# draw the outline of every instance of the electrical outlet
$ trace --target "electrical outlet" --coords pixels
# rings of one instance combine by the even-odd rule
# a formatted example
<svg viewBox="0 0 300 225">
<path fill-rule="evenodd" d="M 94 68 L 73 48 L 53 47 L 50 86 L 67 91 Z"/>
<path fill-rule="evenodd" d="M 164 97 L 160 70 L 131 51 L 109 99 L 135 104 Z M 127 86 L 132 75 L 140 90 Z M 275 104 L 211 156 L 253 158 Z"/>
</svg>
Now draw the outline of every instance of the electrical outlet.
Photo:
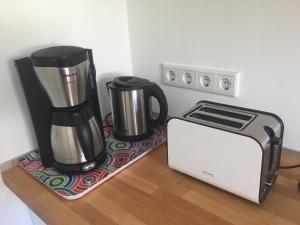
<svg viewBox="0 0 300 225">
<path fill-rule="evenodd" d="M 238 97 L 239 79 L 239 72 L 228 71 L 216 69 L 203 68 L 199 67 L 185 65 L 171 64 L 163 64 L 163 82 L 168 85 L 174 86 L 206 92 L 227 96 Z"/>
<path fill-rule="evenodd" d="M 215 73 L 211 72 L 201 71 L 202 72 L 198 72 L 198 77 L 197 81 L 196 88 L 202 91 L 212 92 L 214 91 L 215 83 Z"/>
<path fill-rule="evenodd" d="M 190 88 L 194 88 L 195 86 L 195 72 L 190 70 L 180 70 L 179 75 L 180 73 L 179 78 L 179 84 L 180 86 L 184 86 Z"/>
<path fill-rule="evenodd" d="M 163 79 L 164 83 L 171 85 L 177 85 L 178 83 L 178 70 L 175 68 L 168 67 L 164 67 L 163 70 Z"/>
<path fill-rule="evenodd" d="M 238 97 L 238 81 L 239 75 L 238 73 L 234 73 L 230 75 L 226 74 L 218 73 L 217 76 L 217 87 L 216 92 L 219 94 L 235 97 Z"/>
</svg>

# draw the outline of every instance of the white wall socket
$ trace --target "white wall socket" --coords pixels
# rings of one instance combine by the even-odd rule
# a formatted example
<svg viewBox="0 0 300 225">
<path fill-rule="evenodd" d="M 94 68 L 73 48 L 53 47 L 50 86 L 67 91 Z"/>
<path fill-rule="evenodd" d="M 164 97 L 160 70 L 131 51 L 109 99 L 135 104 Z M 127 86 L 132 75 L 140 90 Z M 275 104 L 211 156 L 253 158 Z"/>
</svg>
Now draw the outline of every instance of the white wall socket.
<svg viewBox="0 0 300 225">
<path fill-rule="evenodd" d="M 163 66 L 163 75 L 162 73 L 164 83 L 168 85 L 186 88 L 191 89 L 223 95 L 235 97 L 238 97 L 239 89 L 239 72 L 228 71 L 217 69 L 211 69 L 199 67 L 183 65 L 173 64 L 168 64 L 164 63 Z"/>
<path fill-rule="evenodd" d="M 220 94 L 225 95 L 238 97 L 238 87 L 239 81 L 238 83 L 239 76 L 223 74 L 222 73 L 218 73 L 217 76 L 217 92 Z"/>
<path fill-rule="evenodd" d="M 188 88 L 192 88 L 192 90 L 195 86 L 195 71 L 189 70 L 179 70 L 179 83 L 177 83 L 181 86 L 187 87 Z"/>
<path fill-rule="evenodd" d="M 177 85 L 178 83 L 178 69 L 174 68 L 172 68 L 164 67 L 163 70 L 163 80 L 165 84 L 173 85 Z"/>
<path fill-rule="evenodd" d="M 197 89 L 201 91 L 212 92 L 214 92 L 215 86 L 214 88 L 215 80 L 215 74 L 213 72 L 205 71 L 200 71 L 199 73 L 198 71 L 198 76 L 196 88 Z"/>
</svg>

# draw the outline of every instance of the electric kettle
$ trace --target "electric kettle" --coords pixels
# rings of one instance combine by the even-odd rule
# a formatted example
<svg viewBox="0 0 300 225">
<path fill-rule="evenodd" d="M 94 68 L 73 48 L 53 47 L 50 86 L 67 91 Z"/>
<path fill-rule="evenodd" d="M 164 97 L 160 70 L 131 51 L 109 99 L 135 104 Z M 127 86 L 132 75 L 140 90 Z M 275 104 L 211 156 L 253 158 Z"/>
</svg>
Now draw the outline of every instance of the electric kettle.
<svg viewBox="0 0 300 225">
<path fill-rule="evenodd" d="M 163 123 L 167 116 L 168 112 L 168 107 L 166 98 L 162 89 L 155 83 L 148 81 L 150 80 L 132 76 L 122 76 L 116 78 L 106 84 L 109 93 L 112 113 L 113 133 L 115 138 L 126 141 L 133 141 L 145 139 L 153 134 L 153 129 L 158 127 Z M 159 104 L 160 110 L 159 114 L 156 119 L 152 118 L 152 97 L 156 98 Z"/>
</svg>

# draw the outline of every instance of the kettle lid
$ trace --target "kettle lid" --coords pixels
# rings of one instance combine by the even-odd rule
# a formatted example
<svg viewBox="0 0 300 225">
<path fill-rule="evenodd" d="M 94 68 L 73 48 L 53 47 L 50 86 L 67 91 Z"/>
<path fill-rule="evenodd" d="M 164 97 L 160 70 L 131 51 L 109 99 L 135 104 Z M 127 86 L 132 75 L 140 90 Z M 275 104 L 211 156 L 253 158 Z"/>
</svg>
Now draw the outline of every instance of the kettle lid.
<svg viewBox="0 0 300 225">
<path fill-rule="evenodd" d="M 115 78 L 113 81 L 114 86 L 117 88 L 121 88 L 134 89 L 142 87 L 150 83 L 149 82 L 147 79 L 145 79 L 133 76 L 122 76 Z"/>
<path fill-rule="evenodd" d="M 31 59 L 33 66 L 38 67 L 57 67 L 62 68 L 67 67 L 71 67 L 75 66 L 84 61 L 87 60 L 87 50 L 83 48 L 79 47 L 71 46 L 54 46 L 56 47 L 52 47 L 39 50 L 31 54 Z"/>
</svg>

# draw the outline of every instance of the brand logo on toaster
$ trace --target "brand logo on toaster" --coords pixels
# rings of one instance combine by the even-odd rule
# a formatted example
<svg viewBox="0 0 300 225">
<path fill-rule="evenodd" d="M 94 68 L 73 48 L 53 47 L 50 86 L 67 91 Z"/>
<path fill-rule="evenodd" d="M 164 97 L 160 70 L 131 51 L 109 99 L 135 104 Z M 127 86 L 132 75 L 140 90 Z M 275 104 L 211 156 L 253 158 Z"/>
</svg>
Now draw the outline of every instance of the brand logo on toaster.
<svg viewBox="0 0 300 225">
<path fill-rule="evenodd" d="M 201 172 L 205 174 L 206 175 L 213 177 L 214 175 L 215 174 L 202 170 Z"/>
</svg>

